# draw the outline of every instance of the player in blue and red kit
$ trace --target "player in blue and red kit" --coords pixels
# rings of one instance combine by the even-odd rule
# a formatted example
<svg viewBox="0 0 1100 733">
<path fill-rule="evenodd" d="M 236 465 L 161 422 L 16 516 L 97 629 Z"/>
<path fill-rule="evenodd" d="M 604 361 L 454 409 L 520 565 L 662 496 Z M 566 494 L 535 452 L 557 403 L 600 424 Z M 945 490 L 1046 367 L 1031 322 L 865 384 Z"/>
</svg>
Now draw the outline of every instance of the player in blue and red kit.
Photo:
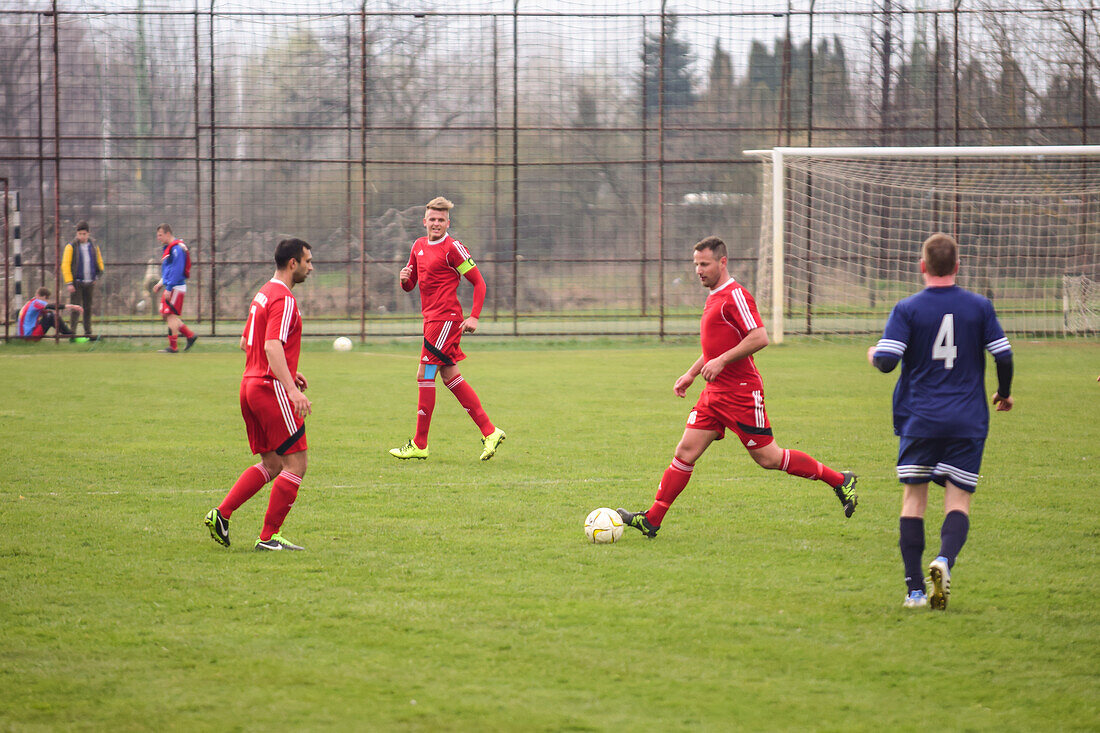
<svg viewBox="0 0 1100 733">
<path fill-rule="evenodd" d="M 63 305 L 47 302 L 51 292 L 48 288 L 42 287 L 37 290 L 36 296 L 22 306 L 18 316 L 17 334 L 21 338 L 36 341 L 40 340 L 55 325 L 60 333 L 67 336 L 73 335 L 74 331 L 70 329 L 58 315 L 59 310 L 69 310 L 78 314 L 84 311 L 80 305 Z"/>
<path fill-rule="evenodd" d="M 184 351 L 190 350 L 198 338 L 193 331 L 183 323 L 181 316 L 188 278 L 190 273 L 190 256 L 184 241 L 174 237 L 170 225 L 161 223 L 158 227 L 156 234 L 158 241 L 163 247 L 161 267 L 161 279 L 153 287 L 154 293 L 164 288 L 160 311 L 166 322 L 169 330 L 168 340 L 170 345 L 160 352 L 178 354 L 178 335 L 182 333 L 186 337 L 187 341 Z"/>
<path fill-rule="evenodd" d="M 292 288 L 306 279 L 313 270 L 310 244 L 298 239 L 285 239 L 278 244 L 275 251 L 276 273 L 253 298 L 240 343 L 241 349 L 246 352 L 246 362 L 240 388 L 240 406 L 252 452 L 261 456 L 261 461 L 245 470 L 239 477 L 220 505 L 207 514 L 205 521 L 213 540 L 229 547 L 229 521 L 232 513 L 275 477 L 261 533 L 254 547 L 259 551 L 303 550 L 280 535 L 280 529 L 296 497 L 307 467 L 307 447 L 304 418 L 311 413 L 311 401 L 303 394 L 308 382 L 297 370 L 301 346 L 302 318 Z"/>
<path fill-rule="evenodd" d="M 701 320 L 702 353 L 688 371 L 676 380 L 673 393 L 682 398 L 696 377 L 701 374 L 707 383 L 687 420 L 687 424 L 670 466 L 664 472 L 652 506 L 643 513 L 617 509 L 624 522 L 638 529 L 647 537 L 655 537 L 670 506 L 688 483 L 695 464 L 713 441 L 722 439 L 727 429 L 734 432 L 756 462 L 765 469 L 780 470 L 798 477 L 823 481 L 833 488 L 843 507 L 846 517 L 851 517 L 858 503 L 854 488 L 858 478 L 850 472 L 838 472 L 801 451 L 780 448 L 775 442 L 764 404 L 762 381 L 751 355 L 768 346 L 768 337 L 751 294 L 730 276 L 727 267 L 727 247 L 721 239 L 711 236 L 695 244 L 693 257 L 697 276 L 709 292 Z"/>
<path fill-rule="evenodd" d="M 435 403 L 435 377 L 437 373 L 481 431 L 483 447 L 480 457 L 483 462 L 493 457 L 507 434 L 494 425 L 485 412 L 475 391 L 463 378 L 456 363 L 466 358 L 460 347 L 461 334 L 476 332 L 487 287 L 468 250 L 448 233 L 452 203 L 443 197 L 436 197 L 427 204 L 423 221 L 427 234 L 414 242 L 407 265 L 400 272 L 400 286 L 407 292 L 419 285 L 423 320 L 423 346 L 417 375 L 418 393 L 417 434 L 404 445 L 388 452 L 398 459 L 426 459 L 429 455 L 427 439 Z M 457 295 L 457 289 L 462 276 L 475 286 L 470 316 L 465 319 Z"/>
<path fill-rule="evenodd" d="M 1010 392 L 1013 373 L 1012 350 L 989 300 L 955 285 L 959 264 L 957 242 L 947 234 L 935 233 L 923 243 L 920 267 L 926 288 L 896 304 L 888 319 L 882 339 L 868 350 L 868 360 L 882 372 L 891 372 L 900 361 L 902 369 L 893 394 L 894 431 L 899 437 L 897 476 L 905 488 L 899 528 L 899 545 L 905 570 L 907 591 L 904 607 L 945 609 L 950 592 L 951 570 L 968 536 L 971 499 L 977 483 L 990 415 L 985 400 L 985 350 L 994 355 L 999 385 L 991 400 L 998 411 L 1009 411 L 1014 404 Z M 925 545 L 924 516 L 928 499 L 929 480 L 945 487 L 945 510 L 939 554 L 930 564 L 928 580 L 922 579 L 922 556 Z"/>
</svg>

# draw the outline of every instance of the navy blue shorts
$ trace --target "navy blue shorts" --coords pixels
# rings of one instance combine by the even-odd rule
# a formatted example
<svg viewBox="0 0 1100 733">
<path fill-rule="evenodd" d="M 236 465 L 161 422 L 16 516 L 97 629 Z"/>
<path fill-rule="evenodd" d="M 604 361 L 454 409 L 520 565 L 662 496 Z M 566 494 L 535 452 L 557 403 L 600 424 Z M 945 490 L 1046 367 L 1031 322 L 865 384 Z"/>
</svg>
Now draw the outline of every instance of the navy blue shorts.
<svg viewBox="0 0 1100 733">
<path fill-rule="evenodd" d="M 948 480 L 961 489 L 974 493 L 979 474 L 985 439 L 957 438 L 914 438 L 902 436 L 900 440 L 897 470 L 899 481 L 906 484 L 921 484 L 931 481 L 943 486 Z"/>
</svg>

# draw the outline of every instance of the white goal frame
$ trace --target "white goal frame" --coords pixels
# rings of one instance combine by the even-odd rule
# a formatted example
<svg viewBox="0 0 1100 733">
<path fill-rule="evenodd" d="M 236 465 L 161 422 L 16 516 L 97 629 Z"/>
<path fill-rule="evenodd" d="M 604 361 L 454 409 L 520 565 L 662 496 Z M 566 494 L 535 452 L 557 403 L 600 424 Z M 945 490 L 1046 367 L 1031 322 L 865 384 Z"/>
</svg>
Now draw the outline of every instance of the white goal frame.
<svg viewBox="0 0 1100 733">
<path fill-rule="evenodd" d="M 1058 146 L 975 146 L 913 147 L 777 147 L 769 149 L 744 150 L 744 154 L 770 160 L 772 165 L 772 182 L 770 195 L 772 238 L 771 308 L 772 312 L 771 341 L 781 343 L 784 338 L 784 273 L 786 193 L 785 159 L 790 156 L 826 158 L 988 158 L 1058 156 L 1100 156 L 1100 145 Z"/>
</svg>

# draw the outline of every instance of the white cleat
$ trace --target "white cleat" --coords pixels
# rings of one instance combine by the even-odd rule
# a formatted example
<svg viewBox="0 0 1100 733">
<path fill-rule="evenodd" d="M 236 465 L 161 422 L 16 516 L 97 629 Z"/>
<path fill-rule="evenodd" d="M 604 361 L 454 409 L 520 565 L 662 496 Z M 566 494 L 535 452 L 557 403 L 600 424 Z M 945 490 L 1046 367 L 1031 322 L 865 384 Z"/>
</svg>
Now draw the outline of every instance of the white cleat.
<svg viewBox="0 0 1100 733">
<path fill-rule="evenodd" d="M 941 556 L 930 562 L 928 583 L 930 587 L 930 607 L 935 610 L 945 610 L 950 593 L 950 572 L 947 559 Z"/>
</svg>

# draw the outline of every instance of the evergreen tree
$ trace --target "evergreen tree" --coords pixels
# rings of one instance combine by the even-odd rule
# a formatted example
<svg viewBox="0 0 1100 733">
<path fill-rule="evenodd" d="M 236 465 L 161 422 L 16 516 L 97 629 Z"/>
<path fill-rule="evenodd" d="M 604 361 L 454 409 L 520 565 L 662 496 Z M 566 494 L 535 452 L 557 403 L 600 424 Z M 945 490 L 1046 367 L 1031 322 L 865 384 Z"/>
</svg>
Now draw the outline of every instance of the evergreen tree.
<svg viewBox="0 0 1100 733">
<path fill-rule="evenodd" d="M 691 70 L 693 60 L 690 45 L 677 37 L 678 21 L 676 15 L 665 16 L 663 32 L 664 40 L 664 56 L 663 79 L 659 78 L 661 71 L 660 59 L 662 32 L 647 33 L 644 43 L 644 79 L 646 98 L 646 111 L 651 114 L 657 110 L 659 102 L 659 85 L 663 80 L 664 94 L 663 101 L 666 109 L 684 108 L 692 105 L 696 99 L 693 89 L 694 82 Z"/>
</svg>

